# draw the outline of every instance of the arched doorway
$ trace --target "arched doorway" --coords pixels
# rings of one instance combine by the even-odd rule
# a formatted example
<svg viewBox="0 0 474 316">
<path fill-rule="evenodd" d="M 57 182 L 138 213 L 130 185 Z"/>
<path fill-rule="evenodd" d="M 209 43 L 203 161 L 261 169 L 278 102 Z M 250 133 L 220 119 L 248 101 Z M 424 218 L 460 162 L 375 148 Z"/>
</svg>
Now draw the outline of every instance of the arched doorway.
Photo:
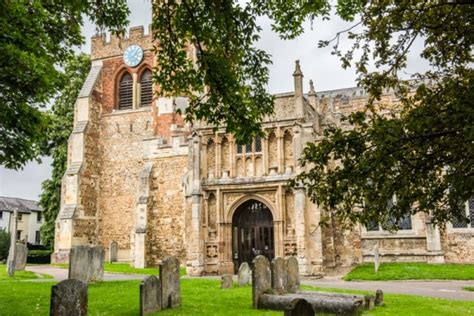
<svg viewBox="0 0 474 316">
<path fill-rule="evenodd" d="M 234 269 L 236 272 L 242 262 L 247 262 L 250 264 L 255 256 L 260 255 L 264 255 L 271 261 L 274 257 L 274 239 L 273 218 L 270 209 L 262 202 L 255 200 L 248 200 L 240 205 L 234 213 L 232 222 L 233 242 L 233 257 Z"/>
</svg>

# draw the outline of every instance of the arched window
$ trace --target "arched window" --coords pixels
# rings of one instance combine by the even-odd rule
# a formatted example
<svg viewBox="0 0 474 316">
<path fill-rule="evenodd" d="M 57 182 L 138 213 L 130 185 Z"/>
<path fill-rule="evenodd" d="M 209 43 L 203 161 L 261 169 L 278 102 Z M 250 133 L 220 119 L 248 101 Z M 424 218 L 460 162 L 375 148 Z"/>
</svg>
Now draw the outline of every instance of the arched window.
<svg viewBox="0 0 474 316">
<path fill-rule="evenodd" d="M 118 94 L 119 98 L 119 102 L 118 107 L 120 110 L 125 109 L 131 109 L 133 105 L 133 81 L 132 77 L 129 73 L 125 73 L 122 77 L 119 84 L 119 92 Z"/>
<path fill-rule="evenodd" d="M 258 153 L 262 152 L 262 141 L 260 136 L 256 136 L 255 141 L 255 152 Z"/>
<path fill-rule="evenodd" d="M 152 75 L 151 71 L 147 69 L 148 70 L 145 70 L 141 76 L 140 81 L 140 106 L 144 107 L 145 106 L 150 106 L 152 101 L 153 96 L 152 85 Z"/>
</svg>

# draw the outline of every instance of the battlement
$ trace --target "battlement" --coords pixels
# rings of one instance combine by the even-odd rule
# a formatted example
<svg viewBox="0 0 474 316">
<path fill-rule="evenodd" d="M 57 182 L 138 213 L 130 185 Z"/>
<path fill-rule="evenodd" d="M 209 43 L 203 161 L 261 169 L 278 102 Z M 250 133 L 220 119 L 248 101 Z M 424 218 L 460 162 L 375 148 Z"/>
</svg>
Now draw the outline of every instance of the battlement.
<svg viewBox="0 0 474 316">
<path fill-rule="evenodd" d="M 111 35 L 109 41 L 105 33 L 97 34 L 91 38 L 91 59 L 94 60 L 107 58 L 121 56 L 126 48 L 130 45 L 135 44 L 139 45 L 146 51 L 153 48 L 152 32 L 151 25 L 149 25 L 149 30 L 147 34 L 145 34 L 145 30 L 143 26 L 131 27 L 126 35 L 122 37 Z"/>
</svg>

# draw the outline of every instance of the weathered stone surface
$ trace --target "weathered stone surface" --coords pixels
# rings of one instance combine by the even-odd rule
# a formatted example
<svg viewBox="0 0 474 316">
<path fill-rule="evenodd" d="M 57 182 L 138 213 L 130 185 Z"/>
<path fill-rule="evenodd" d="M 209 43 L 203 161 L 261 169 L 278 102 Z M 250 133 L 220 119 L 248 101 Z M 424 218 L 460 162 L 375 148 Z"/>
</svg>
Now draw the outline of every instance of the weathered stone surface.
<svg viewBox="0 0 474 316">
<path fill-rule="evenodd" d="M 284 258 L 280 257 L 277 257 L 272 260 L 271 264 L 272 280 L 272 288 L 275 292 L 279 294 L 283 294 L 287 292 L 287 284 L 288 280 L 286 262 Z"/>
<path fill-rule="evenodd" d="M 232 288 L 233 286 L 233 275 L 229 274 L 225 274 L 221 276 L 221 289 L 225 289 Z"/>
<path fill-rule="evenodd" d="M 243 286 L 247 285 L 251 283 L 251 273 L 252 273 L 249 265 L 247 262 L 243 262 L 240 266 L 238 272 L 238 282 L 239 286 Z"/>
<path fill-rule="evenodd" d="M 15 262 L 15 270 L 20 271 L 25 269 L 27 259 L 28 251 L 27 246 L 21 243 L 17 243 L 16 245 Z"/>
<path fill-rule="evenodd" d="M 161 292 L 161 287 L 160 280 L 156 276 L 152 275 L 147 277 L 140 283 L 140 315 L 144 315 L 148 313 L 153 313 L 161 310 L 162 305 L 161 302 L 162 297 Z"/>
<path fill-rule="evenodd" d="M 383 306 L 384 304 L 384 295 L 382 290 L 380 289 L 379 288 L 376 292 L 375 297 L 375 306 Z"/>
<path fill-rule="evenodd" d="M 168 257 L 163 260 L 159 266 L 160 278 L 161 284 L 162 304 L 162 308 L 171 308 L 179 306 L 181 301 L 180 290 L 180 283 L 179 260 L 175 257 Z"/>
<path fill-rule="evenodd" d="M 259 300 L 261 295 L 265 293 L 271 289 L 271 274 L 270 263 L 265 256 L 260 255 L 255 257 L 252 263 L 252 297 L 253 307 L 257 309 L 259 308 Z"/>
<path fill-rule="evenodd" d="M 112 241 L 110 244 L 109 249 L 109 262 L 112 263 L 117 261 L 118 253 L 118 244 L 116 241 Z"/>
<path fill-rule="evenodd" d="M 316 315 L 311 305 L 306 300 L 302 299 L 300 300 L 298 300 L 298 301 L 292 309 L 285 310 L 284 316 L 312 316 Z"/>
<path fill-rule="evenodd" d="M 87 283 L 74 279 L 69 279 L 61 282 L 56 285 L 52 286 L 51 292 L 50 315 L 55 316 L 84 316 L 88 314 L 88 290 Z"/>
<path fill-rule="evenodd" d="M 364 299 L 364 306 L 366 310 L 373 310 L 375 307 L 375 297 L 372 295 L 366 295 Z"/>
<path fill-rule="evenodd" d="M 89 282 L 102 281 L 104 272 L 104 250 L 102 246 L 95 246 L 93 247 L 85 245 L 79 245 L 81 246 L 76 246 L 71 249 L 70 258 L 69 271 L 68 278 L 80 280 L 85 282 Z"/>
<path fill-rule="evenodd" d="M 287 291 L 290 293 L 298 293 L 300 290 L 299 268 L 297 257 L 290 257 L 286 260 L 287 272 Z"/>
<path fill-rule="evenodd" d="M 375 244 L 373 251 L 374 251 L 374 267 L 375 273 L 377 273 L 379 269 L 380 264 L 379 257 L 379 249 L 378 244 Z"/>
</svg>

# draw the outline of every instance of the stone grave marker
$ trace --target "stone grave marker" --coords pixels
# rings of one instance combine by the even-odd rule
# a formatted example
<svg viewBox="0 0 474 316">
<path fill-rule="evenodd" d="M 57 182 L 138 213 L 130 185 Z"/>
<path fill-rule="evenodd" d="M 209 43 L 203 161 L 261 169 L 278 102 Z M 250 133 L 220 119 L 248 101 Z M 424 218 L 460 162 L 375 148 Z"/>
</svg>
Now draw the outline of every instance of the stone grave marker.
<svg viewBox="0 0 474 316">
<path fill-rule="evenodd" d="M 379 259 L 379 253 L 378 242 L 374 247 L 374 265 L 375 273 L 377 273 L 379 269 L 380 264 Z"/>
<path fill-rule="evenodd" d="M 376 290 L 375 299 L 375 306 L 383 306 L 384 304 L 384 295 L 382 290 L 381 289 L 377 289 L 379 290 Z"/>
<path fill-rule="evenodd" d="M 286 263 L 285 259 L 281 257 L 277 257 L 272 260 L 271 264 L 272 278 L 272 289 L 278 294 L 283 294 L 287 292 L 287 280 L 288 282 Z"/>
<path fill-rule="evenodd" d="M 253 259 L 252 266 L 252 297 L 253 307 L 258 310 L 259 306 L 259 302 L 260 296 L 266 292 L 271 289 L 271 273 L 270 264 L 268 260 L 265 256 L 259 255 Z"/>
<path fill-rule="evenodd" d="M 160 281 L 155 275 L 150 275 L 143 280 L 140 285 L 140 315 L 144 315 L 149 313 L 153 313 L 161 310 L 161 305 L 162 307 L 161 301 L 162 297 L 161 292 L 161 286 Z"/>
<path fill-rule="evenodd" d="M 117 262 L 118 252 L 118 243 L 115 241 L 111 241 L 109 247 L 109 261 L 110 263 Z"/>
<path fill-rule="evenodd" d="M 229 274 L 223 274 L 221 277 L 221 289 L 227 289 L 232 288 L 233 284 L 233 275 Z"/>
<path fill-rule="evenodd" d="M 300 299 L 293 308 L 285 310 L 284 315 L 285 316 L 313 316 L 316 314 L 315 313 L 310 303 L 303 299 Z"/>
<path fill-rule="evenodd" d="M 51 288 L 50 316 L 86 316 L 88 312 L 88 290 L 87 283 L 79 280 L 69 279 L 61 282 Z"/>
<path fill-rule="evenodd" d="M 25 270 L 25 268 L 27 260 L 28 251 L 27 246 L 21 243 L 16 243 L 15 248 L 16 246 L 15 261 L 15 270 L 18 271 Z"/>
<path fill-rule="evenodd" d="M 298 293 L 300 290 L 299 268 L 299 267 L 297 258 L 293 256 L 289 257 L 286 261 L 287 275 L 287 292 L 290 293 Z"/>
<path fill-rule="evenodd" d="M 162 309 L 170 308 L 179 307 L 181 299 L 180 294 L 180 280 L 179 261 L 176 257 L 172 256 L 164 259 L 159 266 L 161 286 L 162 304 Z"/>
<path fill-rule="evenodd" d="M 70 279 L 75 279 L 80 280 L 86 282 L 102 281 L 104 273 L 104 250 L 102 246 L 97 246 L 79 245 L 81 246 L 76 246 L 71 249 L 70 256 L 69 272 L 68 277 Z"/>
<path fill-rule="evenodd" d="M 243 262 L 240 266 L 238 272 L 238 282 L 239 286 L 243 286 L 247 285 L 251 283 L 251 270 L 249 265 L 247 262 Z"/>
</svg>

